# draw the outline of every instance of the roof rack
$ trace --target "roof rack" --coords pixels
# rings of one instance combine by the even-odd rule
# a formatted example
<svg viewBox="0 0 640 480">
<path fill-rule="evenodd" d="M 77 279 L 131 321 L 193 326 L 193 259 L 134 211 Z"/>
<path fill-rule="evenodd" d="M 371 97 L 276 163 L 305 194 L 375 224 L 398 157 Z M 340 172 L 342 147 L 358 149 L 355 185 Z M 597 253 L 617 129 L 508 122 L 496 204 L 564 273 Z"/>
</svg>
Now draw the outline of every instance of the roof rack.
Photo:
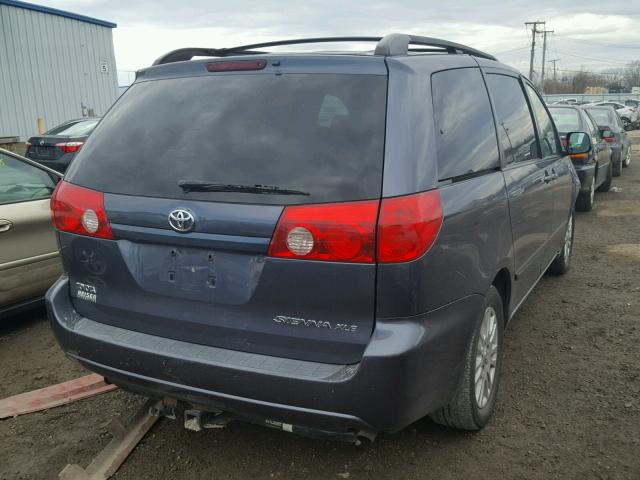
<svg viewBox="0 0 640 480">
<path fill-rule="evenodd" d="M 494 56 L 464 45 L 436 38 L 399 34 L 390 34 L 383 37 L 330 37 L 295 39 L 253 44 L 227 48 L 183 48 L 172 51 L 155 60 L 153 65 L 158 65 L 189 60 L 196 56 L 215 57 L 223 57 L 235 55 L 248 55 L 270 53 L 258 50 L 262 48 L 289 45 L 327 43 L 366 42 L 377 42 L 374 55 L 387 56 L 397 56 L 406 55 L 410 52 L 430 53 L 435 52 L 445 52 L 451 54 L 467 54 L 492 60 L 497 60 Z M 417 45 L 431 48 L 409 48 L 410 45 Z"/>
</svg>

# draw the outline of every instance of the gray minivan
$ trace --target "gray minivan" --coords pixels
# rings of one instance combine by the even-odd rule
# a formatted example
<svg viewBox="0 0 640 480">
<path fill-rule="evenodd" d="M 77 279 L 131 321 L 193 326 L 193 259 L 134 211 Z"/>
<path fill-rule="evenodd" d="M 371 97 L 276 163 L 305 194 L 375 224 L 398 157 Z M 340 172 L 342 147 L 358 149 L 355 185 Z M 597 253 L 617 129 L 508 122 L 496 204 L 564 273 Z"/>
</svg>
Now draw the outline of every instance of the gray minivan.
<svg viewBox="0 0 640 480">
<path fill-rule="evenodd" d="M 298 40 L 222 49 L 184 49 L 172 52 L 138 73 L 136 81 L 105 116 L 71 166 L 51 202 L 66 274 L 47 293 L 47 307 L 55 334 L 68 355 L 122 388 L 184 406 L 185 424 L 197 429 L 233 417 L 296 433 L 356 442 L 382 431 L 394 432 L 427 415 L 444 425 L 473 430 L 483 427 L 493 411 L 500 378 L 504 329 L 546 270 L 559 275 L 568 269 L 573 239 L 573 207 L 580 184 L 568 155 L 591 150 L 590 136 L 570 131 L 570 152 L 564 151 L 549 112 L 530 82 L 515 70 L 472 48 L 438 39 L 394 34 L 381 38 L 364 37 Z M 353 41 L 376 41 L 374 53 L 267 53 L 274 45 Z"/>
</svg>

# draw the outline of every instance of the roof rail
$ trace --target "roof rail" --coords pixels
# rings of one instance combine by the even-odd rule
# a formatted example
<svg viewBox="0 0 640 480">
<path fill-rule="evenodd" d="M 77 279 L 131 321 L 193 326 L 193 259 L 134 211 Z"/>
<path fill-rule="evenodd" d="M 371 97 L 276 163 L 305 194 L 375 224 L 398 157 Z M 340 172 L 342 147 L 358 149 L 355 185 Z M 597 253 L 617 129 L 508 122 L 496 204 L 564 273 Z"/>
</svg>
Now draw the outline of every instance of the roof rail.
<svg viewBox="0 0 640 480">
<path fill-rule="evenodd" d="M 183 48 L 172 51 L 160 57 L 154 61 L 153 66 L 157 65 L 189 60 L 196 56 L 224 57 L 234 55 L 248 55 L 269 53 L 258 50 L 262 48 L 289 45 L 324 43 L 371 42 L 377 42 L 374 54 L 382 56 L 397 56 L 406 55 L 410 52 L 438 52 L 445 51 L 451 54 L 467 54 L 492 60 L 497 60 L 494 56 L 461 44 L 435 38 L 408 35 L 404 34 L 390 34 L 383 37 L 328 37 L 297 39 L 268 42 L 225 48 Z M 409 48 L 410 45 L 418 45 L 431 48 Z"/>
</svg>

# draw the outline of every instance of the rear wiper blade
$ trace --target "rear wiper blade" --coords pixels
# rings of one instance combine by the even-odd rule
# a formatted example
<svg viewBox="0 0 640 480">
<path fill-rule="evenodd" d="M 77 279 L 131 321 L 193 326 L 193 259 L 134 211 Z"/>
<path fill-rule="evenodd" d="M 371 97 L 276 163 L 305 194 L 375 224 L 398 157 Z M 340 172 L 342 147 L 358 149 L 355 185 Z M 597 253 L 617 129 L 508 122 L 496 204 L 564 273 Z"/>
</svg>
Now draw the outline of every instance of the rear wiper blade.
<svg viewBox="0 0 640 480">
<path fill-rule="evenodd" d="M 243 185 L 225 184 L 202 181 L 179 180 L 178 185 L 185 193 L 194 192 L 232 192 L 256 194 L 287 195 L 300 195 L 309 196 L 309 192 L 283 188 L 275 186 L 259 185 Z"/>
</svg>

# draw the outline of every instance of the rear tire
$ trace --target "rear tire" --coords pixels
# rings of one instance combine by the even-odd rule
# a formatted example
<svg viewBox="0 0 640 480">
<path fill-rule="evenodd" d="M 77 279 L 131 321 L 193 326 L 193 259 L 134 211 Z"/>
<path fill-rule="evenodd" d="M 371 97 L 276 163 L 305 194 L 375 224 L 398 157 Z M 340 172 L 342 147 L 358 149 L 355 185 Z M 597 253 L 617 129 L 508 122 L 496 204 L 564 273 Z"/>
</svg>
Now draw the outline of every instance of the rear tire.
<svg viewBox="0 0 640 480">
<path fill-rule="evenodd" d="M 623 159 L 622 152 L 621 150 L 618 160 L 613 164 L 612 171 L 612 175 L 613 177 L 617 177 L 621 176 L 622 172 L 623 164 Z"/>
<path fill-rule="evenodd" d="M 610 189 L 612 184 L 613 170 L 613 162 L 611 161 L 610 160 L 609 165 L 607 171 L 607 176 L 605 182 L 601 184 L 597 191 L 602 192 L 608 192 Z"/>
<path fill-rule="evenodd" d="M 586 192 L 581 191 L 578 196 L 576 202 L 576 210 L 580 211 L 585 212 L 591 211 L 593 207 L 595 195 L 595 173 L 592 178 L 590 186 L 588 191 Z"/>
<path fill-rule="evenodd" d="M 631 123 L 629 119 L 625 117 L 623 117 L 621 118 L 624 130 L 627 131 L 631 129 Z"/>
<path fill-rule="evenodd" d="M 575 226 L 573 213 L 571 213 L 567 226 L 567 229 L 565 235 L 565 241 L 561 251 L 559 254 L 551 264 L 549 268 L 550 273 L 557 276 L 564 275 L 569 270 L 571 255 L 573 250 L 574 232 L 574 226 Z"/>
<path fill-rule="evenodd" d="M 492 285 L 486 296 L 481 315 L 469 343 L 460 380 L 454 396 L 448 405 L 428 415 L 435 422 L 450 427 L 472 431 L 479 430 L 485 426 L 491 417 L 494 409 L 501 375 L 502 361 L 504 317 L 503 302 L 497 289 Z"/>
</svg>

